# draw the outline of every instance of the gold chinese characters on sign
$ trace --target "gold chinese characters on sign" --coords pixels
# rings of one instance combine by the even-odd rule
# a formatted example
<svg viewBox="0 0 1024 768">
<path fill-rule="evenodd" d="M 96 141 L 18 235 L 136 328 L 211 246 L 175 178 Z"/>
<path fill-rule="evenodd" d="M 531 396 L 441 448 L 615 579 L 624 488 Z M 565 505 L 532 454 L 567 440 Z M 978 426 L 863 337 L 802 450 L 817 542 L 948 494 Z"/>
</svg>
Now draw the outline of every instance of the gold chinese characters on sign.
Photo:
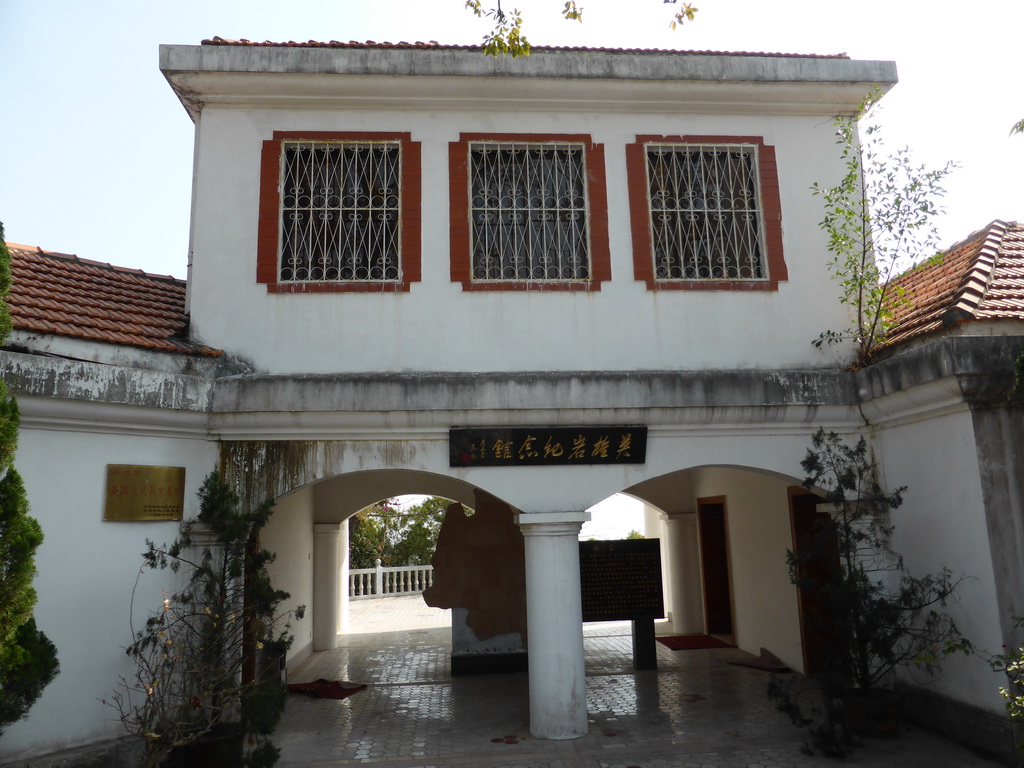
<svg viewBox="0 0 1024 768">
<path fill-rule="evenodd" d="M 173 467 L 134 465 L 107 465 L 105 500 L 103 520 L 108 521 L 179 521 L 183 519 L 185 467 Z"/>
<path fill-rule="evenodd" d="M 647 430 L 644 426 L 558 427 L 540 427 L 512 428 L 452 428 L 449 432 L 450 467 L 594 464 L 636 464 L 645 462 Z"/>
</svg>

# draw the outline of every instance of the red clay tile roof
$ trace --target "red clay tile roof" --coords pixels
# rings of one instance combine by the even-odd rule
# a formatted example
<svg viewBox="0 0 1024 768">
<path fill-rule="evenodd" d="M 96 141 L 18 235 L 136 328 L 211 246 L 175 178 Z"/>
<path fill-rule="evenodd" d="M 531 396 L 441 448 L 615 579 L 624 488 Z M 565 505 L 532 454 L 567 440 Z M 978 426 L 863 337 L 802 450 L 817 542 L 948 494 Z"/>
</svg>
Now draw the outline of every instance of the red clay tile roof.
<svg viewBox="0 0 1024 768">
<path fill-rule="evenodd" d="M 117 267 L 60 253 L 47 252 L 37 247 L 8 243 L 12 258 L 12 285 L 8 301 L 15 329 L 39 332 L 186 354 L 220 356 L 219 350 L 191 343 L 187 339 L 188 319 L 185 313 L 185 282 L 168 276 L 154 276 L 138 270 Z"/>
<path fill-rule="evenodd" d="M 334 40 L 328 41 L 285 42 L 238 40 L 215 37 L 201 41 L 201 45 L 212 46 L 292 47 L 311 48 L 389 49 L 408 50 L 426 50 L 441 51 L 450 50 L 481 51 L 483 46 L 475 45 L 463 45 L 441 44 L 434 41 L 426 42 L 400 42 L 396 43 L 368 41 L 362 42 L 353 41 L 343 42 Z M 530 50 L 535 52 L 572 51 L 626 54 L 680 54 L 695 55 L 835 59 L 850 59 L 846 53 L 829 55 L 764 52 L 733 52 L 702 50 L 698 51 L 663 49 L 541 46 L 533 45 Z"/>
<path fill-rule="evenodd" d="M 896 309 L 894 315 L 895 324 L 885 342 L 885 346 L 891 346 L 946 329 L 960 322 L 990 319 L 1024 319 L 1024 225 L 997 220 L 946 251 L 943 255 L 896 278 L 892 284 L 902 287 L 908 300 Z"/>
</svg>

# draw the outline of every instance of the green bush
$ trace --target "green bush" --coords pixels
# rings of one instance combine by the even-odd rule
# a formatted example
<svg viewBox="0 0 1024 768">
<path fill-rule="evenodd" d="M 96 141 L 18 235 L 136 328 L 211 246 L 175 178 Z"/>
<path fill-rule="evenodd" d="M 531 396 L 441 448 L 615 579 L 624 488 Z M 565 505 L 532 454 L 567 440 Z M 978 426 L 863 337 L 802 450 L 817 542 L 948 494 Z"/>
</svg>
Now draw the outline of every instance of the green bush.
<svg viewBox="0 0 1024 768">
<path fill-rule="evenodd" d="M 0 734 L 12 723 L 25 717 L 34 702 L 60 670 L 55 646 L 37 627 L 33 616 L 36 594 L 32 584 L 35 575 L 34 554 L 43 540 L 42 528 L 29 514 L 29 503 L 21 477 L 11 465 L 16 447 L 20 420 L 18 406 L 13 398 L 8 399 L 6 387 L 0 382 L 0 531 Z M 0 343 L 7 338 L 11 328 L 11 320 L 5 301 L 10 285 L 10 255 L 4 241 L 3 227 L 0 223 Z"/>
<path fill-rule="evenodd" d="M 185 587 L 163 601 L 163 606 L 151 615 L 125 651 L 137 665 L 133 678 L 122 678 L 110 704 L 116 708 L 128 733 L 145 741 L 147 768 L 154 768 L 176 749 L 194 749 L 206 742 L 222 742 L 243 733 L 246 753 L 237 755 L 237 762 L 218 756 L 221 765 L 271 766 L 278 752 L 269 739 L 283 712 L 286 698 L 279 667 L 292 641 L 287 624 L 279 630 L 278 605 L 290 595 L 273 587 L 267 568 L 275 555 L 258 546 L 258 536 L 274 509 L 271 500 L 250 511 L 238 511 L 238 496 L 214 471 L 201 486 L 199 516 L 184 525 L 182 535 L 169 546 L 148 541 L 143 557 L 145 568 L 185 573 Z M 294 613 L 301 619 L 302 606 Z"/>
</svg>

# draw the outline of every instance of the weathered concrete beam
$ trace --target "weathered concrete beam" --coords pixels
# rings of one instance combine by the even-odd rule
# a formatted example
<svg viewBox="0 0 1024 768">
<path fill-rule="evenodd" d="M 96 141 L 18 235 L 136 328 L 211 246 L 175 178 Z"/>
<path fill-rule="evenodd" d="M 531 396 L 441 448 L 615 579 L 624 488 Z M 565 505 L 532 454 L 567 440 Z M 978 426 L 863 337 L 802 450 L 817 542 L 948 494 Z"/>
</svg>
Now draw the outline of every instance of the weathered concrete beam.
<svg viewBox="0 0 1024 768">
<path fill-rule="evenodd" d="M 564 373 L 498 373 L 356 374 L 304 376 L 242 376 L 218 380 L 212 409 L 219 414 L 276 411 L 309 412 L 451 411 L 703 408 L 828 405 L 850 405 L 857 402 L 852 377 L 842 371 L 591 372 Z"/>
<path fill-rule="evenodd" d="M 844 58 L 750 54 L 713 54 L 678 51 L 535 50 L 528 59 L 483 56 L 478 50 L 260 46 L 199 46 L 163 45 L 160 50 L 160 69 L 193 119 L 210 105 L 288 106 L 383 107 L 457 108 L 568 111 L 599 108 L 603 111 L 698 112 L 757 114 L 852 114 L 872 88 L 889 89 L 898 79 L 893 61 L 859 61 Z"/>
<path fill-rule="evenodd" d="M 435 50 L 389 48 L 202 45 L 160 45 L 160 69 L 166 73 L 179 72 L 284 73 L 407 76 L 519 77 L 569 79 L 698 80 L 747 82 L 864 83 L 896 83 L 896 65 L 892 62 L 826 57 L 672 51 L 641 52 L 624 50 L 566 50 L 535 48 L 529 58 L 487 57 L 479 51 L 439 47 Z"/>
<path fill-rule="evenodd" d="M 97 403 L 115 404 L 174 410 L 208 411 L 212 401 L 213 379 L 142 368 L 136 368 L 5 351 L 0 351 L 0 376 L 12 394 Z"/>
<path fill-rule="evenodd" d="M 949 380 L 955 387 L 955 392 L 971 405 L 1008 401 L 1014 382 L 1014 365 L 1024 346 L 1024 336 L 948 336 L 902 351 L 890 358 L 878 362 L 854 373 L 859 400 L 866 402 L 898 394 L 942 380 Z"/>
</svg>

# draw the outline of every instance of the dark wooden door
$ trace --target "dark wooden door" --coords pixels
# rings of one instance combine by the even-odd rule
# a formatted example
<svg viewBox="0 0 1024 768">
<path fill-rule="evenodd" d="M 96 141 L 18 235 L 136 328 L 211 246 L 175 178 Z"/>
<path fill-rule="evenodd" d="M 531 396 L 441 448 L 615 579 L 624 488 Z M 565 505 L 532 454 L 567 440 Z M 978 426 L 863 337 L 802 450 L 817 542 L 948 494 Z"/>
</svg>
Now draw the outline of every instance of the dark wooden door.
<svg viewBox="0 0 1024 768">
<path fill-rule="evenodd" d="M 732 635 L 733 629 L 725 505 L 724 500 L 698 500 L 698 514 L 705 613 L 705 627 L 708 634 Z"/>
<path fill-rule="evenodd" d="M 829 515 L 818 510 L 819 497 L 794 487 L 790 492 L 790 502 L 793 537 L 793 551 L 801 554 L 801 570 L 797 575 L 805 585 L 797 590 L 800 615 L 805 673 L 811 675 L 821 671 L 835 639 L 835 628 L 826 604 L 811 584 L 820 584 L 825 580 L 830 569 L 838 568 L 838 551 L 834 537 L 829 535 L 830 528 L 822 528 L 823 524 L 829 522 Z"/>
</svg>

